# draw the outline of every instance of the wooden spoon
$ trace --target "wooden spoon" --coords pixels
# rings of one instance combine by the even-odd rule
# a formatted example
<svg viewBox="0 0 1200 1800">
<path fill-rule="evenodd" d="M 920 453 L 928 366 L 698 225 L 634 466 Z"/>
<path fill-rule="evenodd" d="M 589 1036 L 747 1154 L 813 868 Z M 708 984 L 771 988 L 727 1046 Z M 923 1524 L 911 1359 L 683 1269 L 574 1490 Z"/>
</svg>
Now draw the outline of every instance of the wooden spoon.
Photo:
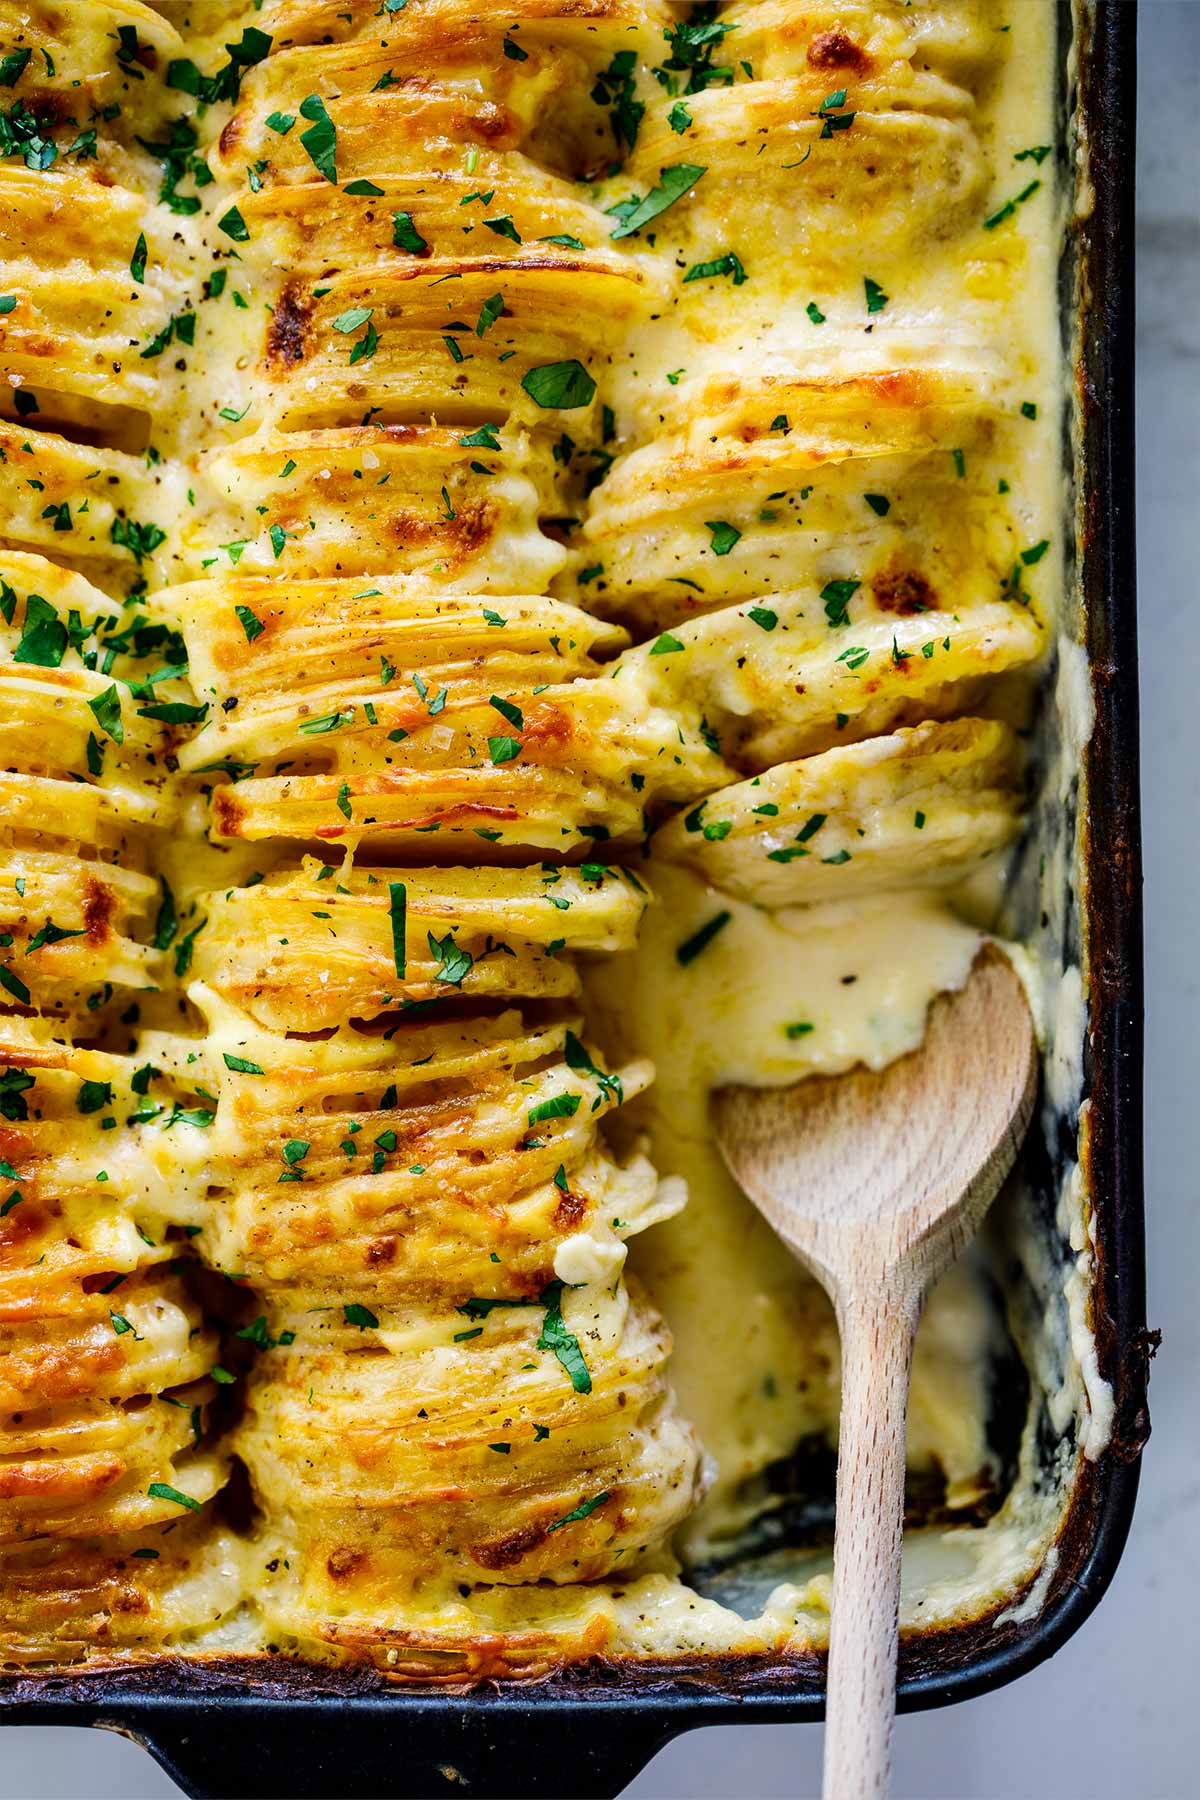
<svg viewBox="0 0 1200 1800">
<path fill-rule="evenodd" d="M 823 1792 L 826 1800 L 877 1800 L 888 1792 L 894 1712 L 905 1475 L 905 1424 L 913 1342 L 922 1306 L 931 1286 L 967 1244 L 1013 1163 L 1034 1107 L 1038 1065 L 1033 1025 L 1023 988 L 1008 959 L 990 946 L 980 953 L 963 988 L 934 1001 L 921 1048 L 877 1073 L 859 1069 L 835 1078 L 812 1077 L 788 1089 L 723 1088 L 713 1095 L 717 1137 L 730 1171 L 769 1223 L 827 1291 L 835 1307 L 841 1336 L 842 1381 Z"/>
</svg>

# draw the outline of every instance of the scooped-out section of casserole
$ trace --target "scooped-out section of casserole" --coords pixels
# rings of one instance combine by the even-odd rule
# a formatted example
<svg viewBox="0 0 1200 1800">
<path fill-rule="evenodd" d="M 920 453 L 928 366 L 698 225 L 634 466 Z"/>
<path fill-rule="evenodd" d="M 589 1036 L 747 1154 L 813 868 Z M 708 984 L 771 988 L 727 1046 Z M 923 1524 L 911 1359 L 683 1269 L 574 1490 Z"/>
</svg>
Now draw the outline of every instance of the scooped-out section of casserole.
<svg viewBox="0 0 1200 1800">
<path fill-rule="evenodd" d="M 687 7 L 658 0 L 0 0 L 0 1662 L 11 1668 L 270 1651 L 427 1681 L 534 1675 L 591 1658 L 803 1653 L 826 1634 L 839 1363 L 832 1312 L 724 1172 L 707 1119 L 711 1087 L 878 1067 L 916 1048 L 932 998 L 961 984 L 986 937 L 1003 939 L 1026 977 L 1045 1052 L 1045 1132 L 1079 1113 L 1086 1009 L 1074 917 L 1074 777 L 1090 725 L 1085 664 L 1072 635 L 1058 270 L 1068 200 L 1050 0 L 741 0 Z M 1105 1447 L 1112 1403 L 1091 1348 L 1086 1183 L 1069 1169 L 1047 1220 L 1046 1185 L 1019 1174 L 921 1324 L 909 1417 L 905 1627 L 928 1630 L 1037 1607 L 1073 1469 Z"/>
</svg>

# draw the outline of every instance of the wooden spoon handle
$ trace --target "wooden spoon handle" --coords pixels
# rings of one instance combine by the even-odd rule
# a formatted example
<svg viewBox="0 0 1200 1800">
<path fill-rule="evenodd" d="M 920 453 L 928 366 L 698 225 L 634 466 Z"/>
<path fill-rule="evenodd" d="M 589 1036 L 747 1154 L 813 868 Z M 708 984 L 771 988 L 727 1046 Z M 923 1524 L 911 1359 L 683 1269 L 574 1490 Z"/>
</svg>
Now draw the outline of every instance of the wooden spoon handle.
<svg viewBox="0 0 1200 1800">
<path fill-rule="evenodd" d="M 842 1379 L 834 1563 L 824 1759 L 823 1800 L 883 1800 L 889 1789 L 895 1690 L 905 1471 L 905 1426 L 913 1341 L 920 1310 L 919 1296 L 875 1293 L 847 1297 L 840 1308 Z"/>
</svg>

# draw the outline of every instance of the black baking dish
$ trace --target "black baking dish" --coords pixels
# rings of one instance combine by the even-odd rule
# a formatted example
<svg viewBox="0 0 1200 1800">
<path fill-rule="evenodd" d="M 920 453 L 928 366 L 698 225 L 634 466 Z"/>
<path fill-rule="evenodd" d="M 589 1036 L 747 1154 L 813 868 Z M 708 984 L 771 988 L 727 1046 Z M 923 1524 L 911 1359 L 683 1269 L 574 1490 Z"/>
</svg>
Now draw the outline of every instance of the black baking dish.
<svg viewBox="0 0 1200 1800">
<path fill-rule="evenodd" d="M 1091 1304 L 1100 1372 L 1114 1389 L 1115 1419 L 1110 1446 L 1097 1461 L 1079 1463 L 1058 1543 L 1058 1558 L 1035 1618 L 999 1620 L 993 1614 L 906 1642 L 899 1661 L 902 1709 L 931 1707 L 980 1694 L 1029 1670 L 1055 1651 L 1095 1607 L 1114 1571 L 1129 1527 L 1146 1435 L 1141 1102 L 1142 994 L 1133 492 L 1133 226 L 1136 9 L 1125 0 L 1098 0 L 1077 20 L 1072 81 L 1093 204 L 1075 226 L 1065 293 L 1079 296 L 1076 382 L 1079 436 L 1074 456 L 1079 528 L 1075 555 L 1095 705 L 1095 726 L 1084 757 L 1087 804 L 1083 937 L 1091 993 L 1084 1075 L 1092 1113 L 1088 1146 L 1095 1247 Z M 817 1720 L 823 1707 L 821 1659 L 810 1655 L 781 1660 L 713 1656 L 676 1663 L 583 1665 L 532 1685 L 398 1691 L 378 1675 L 285 1662 L 170 1658 L 99 1672 L 10 1676 L 0 1690 L 7 1723 L 95 1725 L 143 1742 L 191 1795 L 221 1795 L 613 1795 L 672 1737 L 700 1725 Z M 1074 1143 L 1041 1151 L 1044 1181 L 1053 1180 L 1055 1157 L 1077 1154 Z M 1073 25 L 1062 8 L 1063 68 Z"/>
</svg>

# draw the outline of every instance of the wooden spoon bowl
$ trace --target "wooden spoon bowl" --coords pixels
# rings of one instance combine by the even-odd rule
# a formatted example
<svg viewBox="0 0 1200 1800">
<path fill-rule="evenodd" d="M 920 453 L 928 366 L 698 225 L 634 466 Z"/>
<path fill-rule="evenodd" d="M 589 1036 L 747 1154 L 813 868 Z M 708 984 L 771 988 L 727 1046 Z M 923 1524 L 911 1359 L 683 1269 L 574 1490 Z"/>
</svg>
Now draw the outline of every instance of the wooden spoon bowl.
<svg viewBox="0 0 1200 1800">
<path fill-rule="evenodd" d="M 1022 984 L 1006 957 L 990 945 L 980 953 L 963 988 L 933 1001 L 922 1046 L 878 1072 L 857 1069 L 836 1078 L 813 1077 L 786 1089 L 722 1088 L 712 1096 L 717 1138 L 731 1173 L 777 1233 L 826 1290 L 835 1306 L 841 1338 L 842 1380 L 825 1748 L 825 1800 L 862 1800 L 887 1794 L 894 1712 L 905 1471 L 905 1425 L 913 1340 L 928 1290 L 967 1244 L 1013 1164 L 1033 1111 L 1039 1064 L 1033 1023 Z"/>
</svg>

